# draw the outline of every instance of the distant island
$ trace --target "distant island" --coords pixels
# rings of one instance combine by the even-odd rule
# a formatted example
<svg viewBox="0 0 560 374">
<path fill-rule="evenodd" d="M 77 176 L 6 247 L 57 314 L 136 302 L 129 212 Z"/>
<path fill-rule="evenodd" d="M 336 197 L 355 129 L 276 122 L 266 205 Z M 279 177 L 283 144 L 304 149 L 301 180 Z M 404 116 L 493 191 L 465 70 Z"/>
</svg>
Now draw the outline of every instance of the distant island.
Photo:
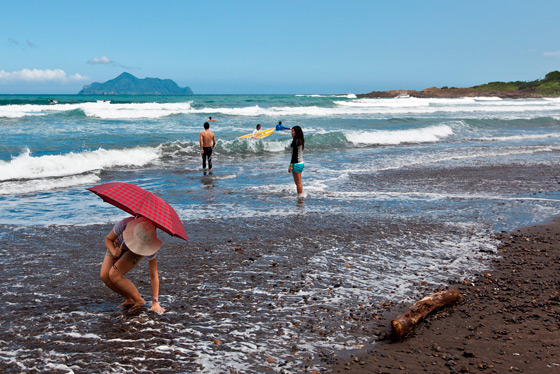
<svg viewBox="0 0 560 374">
<path fill-rule="evenodd" d="M 113 79 L 100 84 L 96 82 L 89 85 L 84 86 L 82 90 L 77 94 L 82 95 L 189 95 L 193 93 L 190 87 L 180 88 L 174 81 L 170 79 L 148 78 L 140 79 L 128 73 L 125 72 Z"/>
<path fill-rule="evenodd" d="M 544 79 L 527 82 L 520 81 L 510 82 L 493 82 L 468 88 L 443 87 L 441 88 L 434 87 L 425 89 L 421 91 L 407 90 L 373 91 L 369 93 L 355 95 L 360 98 L 392 98 L 402 96 L 408 96 L 420 98 L 446 98 L 469 97 L 489 97 L 512 98 L 532 98 L 555 97 L 560 96 L 560 71 L 554 71 L 547 74 Z"/>
</svg>

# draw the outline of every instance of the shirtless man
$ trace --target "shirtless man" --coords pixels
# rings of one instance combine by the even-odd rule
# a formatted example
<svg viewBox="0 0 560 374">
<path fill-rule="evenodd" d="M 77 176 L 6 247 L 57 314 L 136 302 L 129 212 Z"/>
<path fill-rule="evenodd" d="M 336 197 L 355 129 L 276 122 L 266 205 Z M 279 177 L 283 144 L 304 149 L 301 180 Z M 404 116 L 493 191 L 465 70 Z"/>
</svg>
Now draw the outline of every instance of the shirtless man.
<svg viewBox="0 0 560 374">
<path fill-rule="evenodd" d="M 210 126 L 208 122 L 204 122 L 204 128 L 205 130 L 200 133 L 200 146 L 202 157 L 202 165 L 203 169 L 206 169 L 206 162 L 208 159 L 208 171 L 212 170 L 212 157 L 211 159 L 213 149 L 216 145 L 216 141 L 215 134 L 209 130 Z"/>
</svg>

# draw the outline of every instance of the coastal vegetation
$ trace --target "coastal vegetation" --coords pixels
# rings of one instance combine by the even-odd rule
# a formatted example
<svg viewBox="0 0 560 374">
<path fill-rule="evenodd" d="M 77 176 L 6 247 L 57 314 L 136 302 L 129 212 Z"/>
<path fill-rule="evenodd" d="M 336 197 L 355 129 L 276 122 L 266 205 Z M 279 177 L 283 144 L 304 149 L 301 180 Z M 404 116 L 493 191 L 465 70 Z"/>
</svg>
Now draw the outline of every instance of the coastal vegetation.
<svg viewBox="0 0 560 374">
<path fill-rule="evenodd" d="M 486 84 L 474 86 L 471 88 L 482 90 L 494 90 L 501 91 L 516 90 L 529 92 L 533 92 L 536 94 L 546 96 L 556 96 L 560 95 L 560 71 L 554 71 L 547 74 L 544 79 L 526 82 L 522 81 L 506 82 L 491 82 Z"/>
<path fill-rule="evenodd" d="M 373 91 L 369 93 L 356 95 L 361 98 L 386 98 L 402 96 L 408 96 L 422 98 L 443 98 L 488 96 L 506 98 L 527 98 L 560 97 L 560 71 L 553 71 L 545 75 L 545 79 L 530 81 L 519 81 L 503 82 L 497 81 L 466 88 L 446 87 L 439 88 L 435 87 L 427 88 L 421 91 L 409 90 Z"/>
</svg>

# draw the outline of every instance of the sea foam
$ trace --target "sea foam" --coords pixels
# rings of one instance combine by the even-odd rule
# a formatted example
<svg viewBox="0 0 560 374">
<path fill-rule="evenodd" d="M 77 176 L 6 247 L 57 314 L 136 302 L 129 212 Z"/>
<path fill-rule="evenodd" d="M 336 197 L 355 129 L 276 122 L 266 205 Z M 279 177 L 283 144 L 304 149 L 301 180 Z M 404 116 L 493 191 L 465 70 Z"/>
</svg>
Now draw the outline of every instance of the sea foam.
<svg viewBox="0 0 560 374">
<path fill-rule="evenodd" d="M 115 167 L 124 166 L 143 166 L 158 159 L 159 155 L 158 148 L 142 147 L 117 150 L 106 150 L 101 148 L 94 151 L 87 151 L 79 153 L 70 153 L 59 155 L 45 155 L 36 157 L 31 155 L 31 151 L 27 149 L 21 154 L 9 161 L 0 161 L 0 181 L 20 180 L 78 175 L 83 173 Z"/>
<path fill-rule="evenodd" d="M 418 143 L 435 142 L 453 135 L 453 131 L 451 127 L 447 125 L 436 125 L 418 129 L 396 130 L 353 131 L 351 131 L 346 133 L 345 135 L 349 141 L 355 144 L 378 145 L 394 145 L 406 143 Z"/>
<path fill-rule="evenodd" d="M 58 189 L 64 189 L 76 186 L 85 185 L 91 185 L 100 181 L 100 177 L 94 173 L 89 174 L 58 178 L 45 178 L 21 181 L 0 182 L 0 195 L 10 195 L 25 194 Z"/>
<path fill-rule="evenodd" d="M 333 101 L 336 106 L 347 109 L 345 114 L 392 115 L 421 115 L 441 113 L 462 113 L 476 116 L 501 115 L 506 112 L 511 118 L 528 118 L 543 117 L 543 111 L 560 111 L 560 101 L 545 99 L 523 100 L 507 100 L 489 97 L 441 98 L 423 98 L 405 97 L 390 99 L 383 98 L 377 99 L 362 99 L 343 101 Z"/>
<path fill-rule="evenodd" d="M 172 115 L 188 113 L 191 111 L 191 107 L 192 101 L 177 103 L 112 103 L 109 101 L 97 101 L 73 104 L 37 105 L 29 104 L 0 106 L 0 118 L 20 118 L 28 116 L 48 115 L 48 114 L 68 112 L 77 110 L 81 110 L 86 116 L 104 119 L 128 119 L 151 118 L 160 118 Z"/>
<path fill-rule="evenodd" d="M 139 103 L 123 104 L 89 103 L 80 107 L 88 117 L 95 117 L 103 119 L 127 119 L 150 118 L 159 118 L 177 114 L 183 114 L 191 112 L 191 105 L 192 101 L 181 103 Z"/>
<path fill-rule="evenodd" d="M 345 95 L 295 95 L 317 98 L 324 104 L 285 106 L 273 106 L 267 107 L 259 105 L 226 107 L 193 107 L 193 101 L 174 103 L 114 103 L 107 101 L 86 102 L 73 104 L 40 105 L 30 104 L 20 104 L 0 106 L 0 118 L 19 118 L 27 116 L 39 116 L 80 110 L 86 117 L 105 119 L 131 120 L 144 118 L 153 119 L 182 114 L 218 114 L 226 116 L 245 117 L 267 116 L 275 118 L 293 116 L 328 117 L 345 115 L 352 116 L 372 116 L 379 117 L 409 115 L 433 115 L 437 113 L 457 113 L 468 114 L 468 117 L 482 117 L 501 115 L 506 112 L 510 118 L 528 118 L 543 117 L 543 111 L 551 112 L 560 110 L 560 100 L 554 99 L 513 100 L 490 97 L 442 98 L 422 98 L 408 97 L 386 98 L 358 98 L 353 94 Z"/>
<path fill-rule="evenodd" d="M 225 107 L 193 109 L 190 113 L 204 114 L 215 113 L 230 116 L 252 117 L 263 116 L 277 117 L 295 116 L 318 117 L 353 116 L 371 116 L 375 118 L 383 118 L 397 116 L 408 116 L 412 115 L 431 116 L 442 113 L 449 114 L 459 114 L 468 118 L 483 118 L 501 116 L 506 112 L 510 118 L 535 118 L 543 116 L 543 111 L 552 112 L 560 110 L 560 101 L 539 99 L 531 100 L 507 100 L 481 97 L 469 98 L 435 98 L 431 99 L 408 97 L 373 99 L 359 99 L 341 100 L 334 97 L 328 106 L 313 105 L 262 107 L 258 105 L 243 107 Z"/>
</svg>

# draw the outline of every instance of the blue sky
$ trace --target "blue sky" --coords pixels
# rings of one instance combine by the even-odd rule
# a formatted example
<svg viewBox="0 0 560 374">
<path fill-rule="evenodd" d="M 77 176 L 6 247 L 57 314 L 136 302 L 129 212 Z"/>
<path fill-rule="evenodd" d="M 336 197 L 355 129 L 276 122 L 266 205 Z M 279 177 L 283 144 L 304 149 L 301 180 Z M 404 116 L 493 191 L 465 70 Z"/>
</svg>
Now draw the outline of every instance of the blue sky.
<svg viewBox="0 0 560 374">
<path fill-rule="evenodd" d="M 535 80 L 554 70 L 560 70 L 560 2 L 556 0 L 542 1 L 489 0 L 407 1 L 341 0 L 225 1 L 142 1 L 103 1 L 4 1 L 0 15 L 0 94 L 22 93 L 75 94 L 86 84 L 109 80 L 126 71 L 140 78 L 150 77 L 169 78 L 199 94 L 274 93 L 363 93 L 375 90 L 402 89 L 421 89 L 433 86 L 465 87 L 490 81 Z"/>
</svg>

